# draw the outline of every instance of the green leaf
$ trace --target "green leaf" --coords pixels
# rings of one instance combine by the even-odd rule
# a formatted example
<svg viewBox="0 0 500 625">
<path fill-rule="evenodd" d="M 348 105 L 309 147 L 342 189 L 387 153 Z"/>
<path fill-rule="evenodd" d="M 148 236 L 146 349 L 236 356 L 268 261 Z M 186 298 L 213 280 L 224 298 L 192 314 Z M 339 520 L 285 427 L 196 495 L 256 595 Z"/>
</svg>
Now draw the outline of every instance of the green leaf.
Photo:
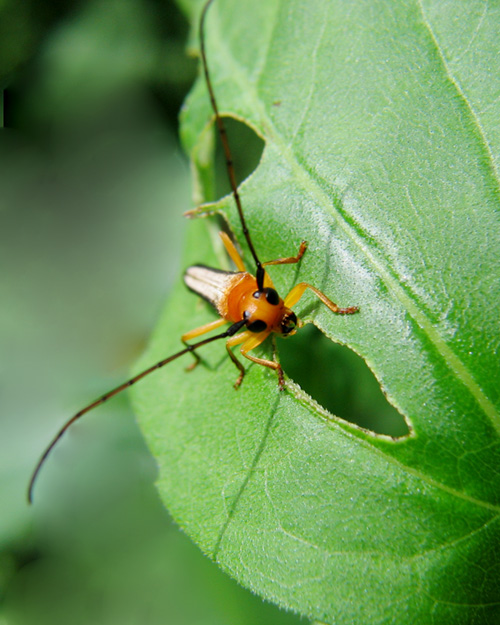
<svg viewBox="0 0 500 625">
<path fill-rule="evenodd" d="M 299 280 L 312 283 L 341 305 L 360 305 L 359 315 L 339 318 L 308 295 L 296 307 L 297 314 L 336 341 L 348 345 L 367 361 L 392 404 L 404 415 L 411 429 L 410 436 L 396 440 L 370 434 L 326 412 L 290 381 L 280 394 L 273 371 L 250 365 L 240 391 L 231 389 L 237 373 L 220 343 L 204 348 L 202 365 L 186 375 L 187 356 L 146 380 L 135 389 L 134 400 L 144 434 L 159 466 L 158 491 L 179 524 L 222 568 L 263 597 L 325 623 L 492 623 L 499 619 L 499 391 L 498 358 L 499 174 L 499 8 L 481 3 L 330 1 L 311 4 L 297 0 L 245 3 L 215 0 L 207 19 L 207 45 L 210 70 L 221 111 L 246 121 L 266 142 L 260 167 L 240 188 L 251 235 L 263 260 L 295 253 L 302 238 L 310 244 L 301 266 L 273 267 L 272 278 L 283 295 Z M 180 349 L 179 335 L 215 317 L 179 284 L 156 330 L 141 367 Z M 205 85 L 198 81 L 183 113 L 183 141 L 195 161 L 201 152 L 210 112 Z M 215 223 L 198 219 L 190 230 L 186 262 L 220 263 L 220 252 L 213 246 Z M 213 207 L 225 216 L 251 267 L 231 197 Z"/>
</svg>

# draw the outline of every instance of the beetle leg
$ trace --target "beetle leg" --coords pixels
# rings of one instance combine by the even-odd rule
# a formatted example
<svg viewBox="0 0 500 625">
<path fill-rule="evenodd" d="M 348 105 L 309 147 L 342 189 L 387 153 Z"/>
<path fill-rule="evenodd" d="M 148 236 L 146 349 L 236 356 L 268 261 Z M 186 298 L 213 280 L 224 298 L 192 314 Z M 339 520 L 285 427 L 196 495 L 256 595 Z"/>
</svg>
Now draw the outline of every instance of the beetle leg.
<svg viewBox="0 0 500 625">
<path fill-rule="evenodd" d="M 359 308 L 355 306 L 345 308 L 341 308 L 324 295 L 323 293 L 313 286 L 307 283 L 303 282 L 294 286 L 284 300 L 284 305 L 289 308 L 291 308 L 300 300 L 306 289 L 312 290 L 315 294 L 333 313 L 340 314 L 353 314 L 358 312 Z"/>
<path fill-rule="evenodd" d="M 225 247 L 228 254 L 233 261 L 237 268 L 241 272 L 245 272 L 247 271 L 242 258 L 241 257 L 233 242 L 230 238 L 226 233 L 221 231 L 219 235 Z"/>
<path fill-rule="evenodd" d="M 299 250 L 296 256 L 288 257 L 265 262 L 263 266 L 275 265 L 286 264 L 293 264 L 298 263 L 304 254 L 307 248 L 307 241 L 302 241 L 300 245 Z"/>
<path fill-rule="evenodd" d="M 262 343 L 266 339 L 270 332 L 264 332 L 257 335 L 252 335 L 245 341 L 240 350 L 241 354 L 251 361 L 255 363 L 272 369 L 276 371 L 278 375 L 278 383 L 280 390 L 284 390 L 284 377 L 282 368 L 279 363 L 274 361 L 256 357 L 249 354 L 248 352 L 252 350 Z"/>
<path fill-rule="evenodd" d="M 246 341 L 251 337 L 251 332 L 245 331 L 227 340 L 226 344 L 226 348 L 229 355 L 231 359 L 235 365 L 239 370 L 239 375 L 234 385 L 234 389 L 238 389 L 242 381 L 245 374 L 245 370 L 243 366 L 231 350 L 231 348 Z"/>
<path fill-rule="evenodd" d="M 181 338 L 182 342 L 187 346 L 189 345 L 187 341 L 202 335 L 223 325 L 228 322 L 223 318 L 221 318 L 203 325 L 188 332 L 182 335 Z M 192 364 L 186 367 L 186 371 L 190 371 L 194 369 L 200 362 L 200 358 L 194 350 L 191 352 L 195 360 Z"/>
</svg>

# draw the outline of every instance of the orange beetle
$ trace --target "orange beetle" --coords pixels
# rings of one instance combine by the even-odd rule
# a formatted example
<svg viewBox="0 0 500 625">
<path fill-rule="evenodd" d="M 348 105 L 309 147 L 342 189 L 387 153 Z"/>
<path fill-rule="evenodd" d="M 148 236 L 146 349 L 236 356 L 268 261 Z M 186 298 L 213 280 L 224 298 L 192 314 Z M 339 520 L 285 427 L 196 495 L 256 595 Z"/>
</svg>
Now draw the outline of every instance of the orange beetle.
<svg viewBox="0 0 500 625">
<path fill-rule="evenodd" d="M 264 267 L 272 265 L 291 264 L 299 262 L 307 248 L 307 243 L 302 240 L 297 255 L 261 263 L 253 245 L 243 212 L 235 177 L 231 154 L 223 121 L 219 113 L 209 74 L 205 49 L 204 24 L 207 11 L 213 0 L 208 0 L 202 11 L 199 30 L 202 64 L 208 90 L 226 160 L 227 173 L 244 235 L 256 266 L 256 276 L 248 272 L 238 251 L 226 233 L 220 233 L 224 245 L 238 272 L 230 272 L 199 265 L 188 267 L 183 278 L 188 288 L 207 300 L 215 308 L 220 318 L 184 334 L 181 338 L 185 345 L 184 349 L 162 360 L 106 393 L 83 408 L 64 424 L 45 450 L 33 471 L 28 487 L 28 502 L 32 502 L 34 485 L 41 468 L 51 451 L 69 427 L 82 416 L 148 375 L 187 353 L 192 353 L 196 361 L 187 369 L 192 369 L 200 362 L 195 350 L 216 340 L 227 338 L 226 345 L 229 356 L 238 369 L 239 374 L 234 386 L 239 387 L 245 374 L 245 368 L 230 349 L 241 344 L 240 353 L 249 360 L 277 371 L 279 388 L 284 389 L 284 378 L 281 366 L 278 362 L 256 357 L 248 353 L 258 346 L 272 333 L 287 337 L 294 334 L 301 323 L 291 309 L 300 300 L 306 289 L 310 289 L 334 314 L 352 314 L 358 311 L 357 307 L 340 308 L 315 287 L 303 281 L 293 287 L 284 300 L 280 297 Z M 225 331 L 193 343 L 187 342 L 228 323 L 232 324 Z"/>
<path fill-rule="evenodd" d="M 307 289 L 311 289 L 331 311 L 338 314 L 352 314 L 358 311 L 357 307 L 340 308 L 315 287 L 305 282 L 297 284 L 283 300 L 278 294 L 267 272 L 262 269 L 262 280 L 260 285 L 257 277 L 248 273 L 242 260 L 234 245 L 226 233 L 221 231 L 220 235 L 228 253 L 237 267 L 238 272 L 227 272 L 200 265 L 189 267 L 186 271 L 184 278 L 186 285 L 193 291 L 208 301 L 220 315 L 220 319 L 202 326 L 181 336 L 184 342 L 197 337 L 226 323 L 231 322 L 238 327 L 236 331 L 244 327 L 244 331 L 229 338 L 226 343 L 228 353 L 240 372 L 234 386 L 238 388 L 246 371 L 230 349 L 241 344 L 240 353 L 255 363 L 277 370 L 280 389 L 284 389 L 284 380 L 282 368 L 278 362 L 252 356 L 249 352 L 257 347 L 273 332 L 284 337 L 292 335 L 302 324 L 292 309 Z M 280 259 L 261 264 L 260 266 L 297 263 L 302 257 L 307 248 L 306 242 L 302 240 L 297 256 Z"/>
</svg>

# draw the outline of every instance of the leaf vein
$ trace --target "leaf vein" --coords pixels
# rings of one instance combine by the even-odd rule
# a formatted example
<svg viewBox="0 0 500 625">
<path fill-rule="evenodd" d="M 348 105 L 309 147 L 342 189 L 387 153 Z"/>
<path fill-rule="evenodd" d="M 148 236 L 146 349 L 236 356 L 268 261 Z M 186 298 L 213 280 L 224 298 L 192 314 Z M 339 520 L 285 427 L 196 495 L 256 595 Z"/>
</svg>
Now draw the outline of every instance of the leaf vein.
<svg viewBox="0 0 500 625">
<path fill-rule="evenodd" d="M 212 557 L 216 562 L 222 541 L 229 526 L 236 512 L 238 505 L 251 478 L 266 447 L 267 440 L 270 433 L 272 423 L 276 414 L 280 401 L 279 394 L 274 404 L 270 411 L 269 416 L 266 423 L 261 441 L 257 449 L 250 467 L 246 471 L 243 479 L 236 495 L 228 511 L 226 520 L 221 527 L 215 542 L 215 545 L 212 553 Z"/>
<path fill-rule="evenodd" d="M 426 15 L 422 0 L 416 0 L 422 17 L 423 23 L 427 29 L 450 82 L 456 90 L 469 111 L 480 136 L 482 144 L 487 153 L 489 164 L 495 178 L 497 195 L 500 192 L 500 173 L 484 128 L 482 124 L 478 113 L 462 87 L 459 80 L 452 72 L 441 45 Z M 482 23 L 483 19 L 482 17 L 473 37 L 473 39 Z M 471 39 L 469 46 L 473 43 Z"/>
<path fill-rule="evenodd" d="M 361 238 L 355 227 L 337 210 L 333 215 L 346 236 L 357 246 L 400 303 L 426 334 L 448 367 L 468 391 L 491 422 L 496 431 L 500 434 L 500 416 L 494 404 L 483 390 L 465 364 L 450 347 L 433 323 L 411 298 L 390 271 Z M 248 101 L 252 102 L 254 111 L 258 114 L 267 139 L 271 138 L 279 149 L 302 186 L 326 212 L 331 213 L 332 200 L 311 173 L 301 166 L 296 155 L 280 133 L 267 113 L 247 72 L 226 49 L 227 62 L 231 64 L 233 78 L 239 83 L 241 91 L 247 94 Z M 461 94 L 465 102 L 470 106 L 464 94 Z"/>
<path fill-rule="evenodd" d="M 500 507 L 485 501 L 479 500 L 463 492 L 459 491 L 436 480 L 419 470 L 403 464 L 396 458 L 392 455 L 387 453 L 370 443 L 365 437 L 369 435 L 366 431 L 332 414 L 318 404 L 311 398 L 296 384 L 287 379 L 287 389 L 293 394 L 296 399 L 310 410 L 324 418 L 329 424 L 338 426 L 343 434 L 349 438 L 357 438 L 363 446 L 373 451 L 374 454 L 381 455 L 387 462 L 396 466 L 405 472 L 421 480 L 429 485 L 450 495 L 469 502 L 480 507 L 500 513 Z M 377 435 L 376 438 L 383 439 L 383 435 Z"/>
</svg>

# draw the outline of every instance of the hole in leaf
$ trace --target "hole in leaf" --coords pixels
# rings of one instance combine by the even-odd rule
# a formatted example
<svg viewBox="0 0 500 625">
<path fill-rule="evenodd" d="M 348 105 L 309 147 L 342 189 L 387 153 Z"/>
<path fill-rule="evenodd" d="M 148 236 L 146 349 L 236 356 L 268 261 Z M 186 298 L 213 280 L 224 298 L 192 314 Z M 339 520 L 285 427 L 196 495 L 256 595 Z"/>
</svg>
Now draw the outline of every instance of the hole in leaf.
<svg viewBox="0 0 500 625">
<path fill-rule="evenodd" d="M 396 437 L 409 435 L 409 429 L 403 417 L 386 399 L 375 377 L 362 358 L 346 347 L 332 342 L 310 323 L 289 340 L 278 340 L 277 344 L 281 363 L 286 374 L 318 403 L 331 413 L 343 419 L 376 433 Z"/>
<path fill-rule="evenodd" d="M 223 117 L 226 128 L 227 136 L 232 156 L 237 185 L 240 186 L 243 181 L 255 170 L 260 161 L 264 147 L 264 142 L 248 125 L 230 117 Z M 217 136 L 216 161 L 216 197 L 222 197 L 232 192 L 228 179 L 226 164 L 220 138 Z"/>
</svg>

